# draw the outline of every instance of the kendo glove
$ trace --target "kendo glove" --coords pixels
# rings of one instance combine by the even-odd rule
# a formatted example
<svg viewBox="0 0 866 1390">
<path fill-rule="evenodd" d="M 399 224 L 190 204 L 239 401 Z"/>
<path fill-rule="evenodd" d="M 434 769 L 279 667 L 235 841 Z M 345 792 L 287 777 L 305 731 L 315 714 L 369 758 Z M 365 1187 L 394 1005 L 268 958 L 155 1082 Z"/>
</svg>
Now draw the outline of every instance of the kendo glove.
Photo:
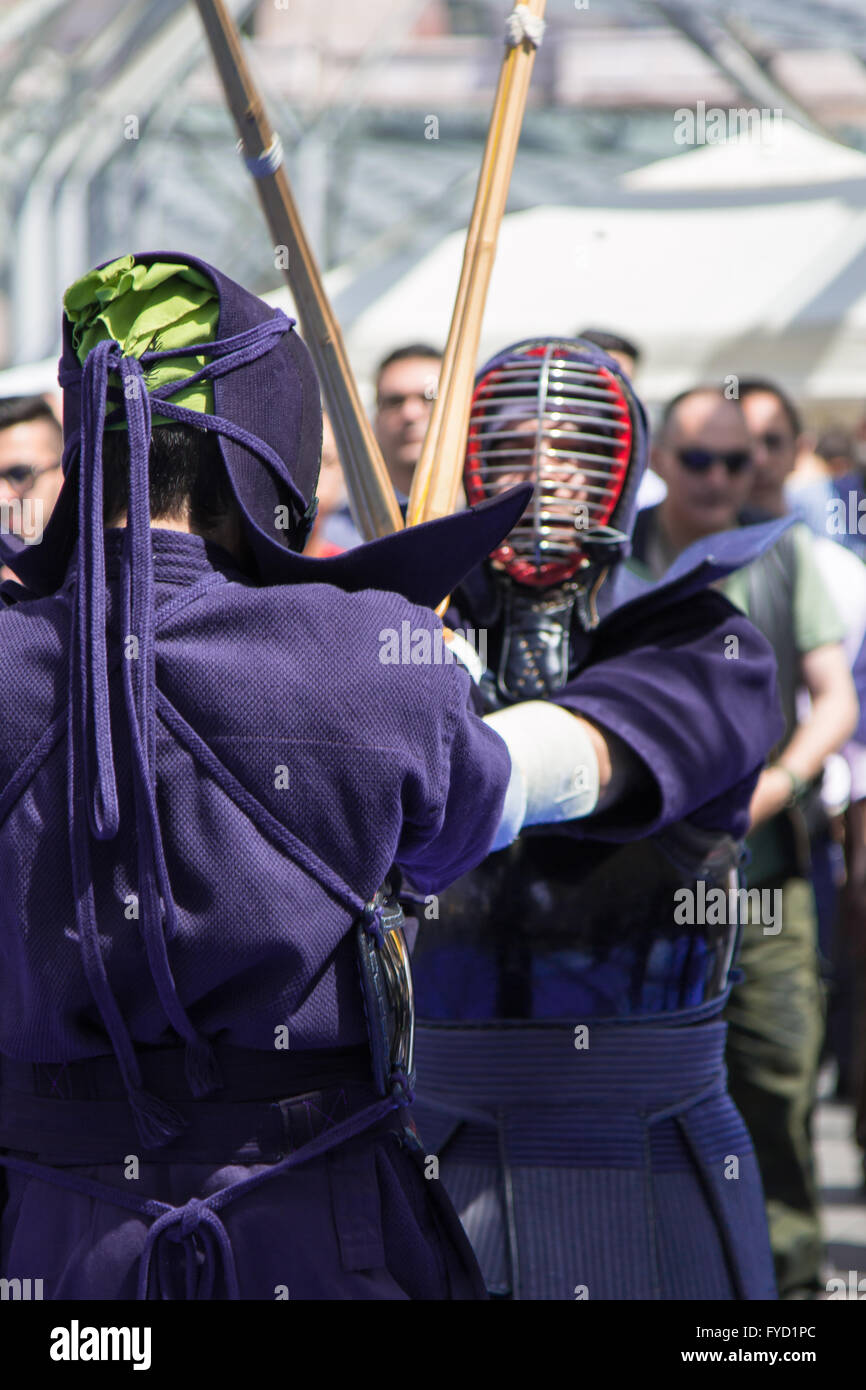
<svg viewBox="0 0 866 1390">
<path fill-rule="evenodd" d="M 552 824 L 584 817 L 592 813 L 598 803 L 600 787 L 598 759 L 590 736 L 580 719 L 563 708 L 545 701 L 525 701 L 484 716 L 484 720 L 504 741 L 509 751 L 512 769 L 501 821 L 491 851 L 501 849 L 511 843 L 524 825 Z"/>
</svg>

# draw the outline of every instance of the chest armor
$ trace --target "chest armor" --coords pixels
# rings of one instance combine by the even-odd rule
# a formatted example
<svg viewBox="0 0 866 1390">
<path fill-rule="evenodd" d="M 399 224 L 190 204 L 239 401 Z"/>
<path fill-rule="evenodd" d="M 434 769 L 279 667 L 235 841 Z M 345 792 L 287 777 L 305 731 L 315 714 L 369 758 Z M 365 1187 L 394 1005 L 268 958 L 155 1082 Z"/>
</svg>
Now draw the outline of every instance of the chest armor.
<svg viewBox="0 0 866 1390">
<path fill-rule="evenodd" d="M 412 962 L 419 1018 L 459 1020 L 546 1019 L 626 1016 L 669 1012 L 706 1002 L 724 991 L 737 938 L 736 911 L 722 910 L 724 920 L 705 923 L 689 919 L 720 914 L 700 911 L 713 889 L 721 889 L 727 906 L 735 879 L 740 847 L 726 837 L 712 837 L 680 824 L 660 836 L 625 845 L 592 844 L 561 835 L 525 833 L 507 849 L 491 856 L 441 895 L 438 921 L 421 925 Z"/>
<path fill-rule="evenodd" d="M 727 894 L 736 885 L 740 846 L 724 835 L 708 834 L 682 822 L 651 838 L 622 845 L 578 838 L 567 826 L 527 828 L 510 847 L 491 856 L 440 895 L 437 921 L 421 921 L 412 961 L 418 1018 L 461 1021 L 615 1016 L 669 1012 L 708 1001 L 724 991 L 738 932 L 734 921 L 684 921 L 682 889 L 700 904 L 713 888 Z M 593 579 L 537 592 L 494 578 L 495 598 L 487 610 L 488 666 L 480 686 L 486 710 L 556 694 L 577 671 L 590 650 L 597 619 L 595 602 L 605 571 Z"/>
</svg>

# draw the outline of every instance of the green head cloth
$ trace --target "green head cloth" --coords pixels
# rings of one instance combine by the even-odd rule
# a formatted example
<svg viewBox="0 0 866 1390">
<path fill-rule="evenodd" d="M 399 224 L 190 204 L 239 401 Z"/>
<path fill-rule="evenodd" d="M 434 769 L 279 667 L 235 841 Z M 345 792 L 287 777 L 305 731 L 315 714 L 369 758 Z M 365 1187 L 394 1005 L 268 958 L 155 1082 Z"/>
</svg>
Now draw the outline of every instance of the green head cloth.
<svg viewBox="0 0 866 1390">
<path fill-rule="evenodd" d="M 64 297 L 64 310 L 73 327 L 73 341 L 80 364 L 99 341 L 109 338 L 117 340 L 124 352 L 137 358 L 147 351 L 166 351 L 216 339 L 220 307 L 215 287 L 208 277 L 190 266 L 159 262 L 146 265 L 136 264 L 133 255 L 126 255 L 99 269 L 92 270 L 69 287 Z M 158 362 L 144 372 L 147 390 L 191 376 L 210 360 L 199 355 Z M 205 380 L 170 397 L 174 403 L 202 413 L 214 413 L 213 384 Z M 173 423 L 166 417 L 153 415 L 153 425 Z M 120 382 L 112 373 L 112 386 Z"/>
</svg>

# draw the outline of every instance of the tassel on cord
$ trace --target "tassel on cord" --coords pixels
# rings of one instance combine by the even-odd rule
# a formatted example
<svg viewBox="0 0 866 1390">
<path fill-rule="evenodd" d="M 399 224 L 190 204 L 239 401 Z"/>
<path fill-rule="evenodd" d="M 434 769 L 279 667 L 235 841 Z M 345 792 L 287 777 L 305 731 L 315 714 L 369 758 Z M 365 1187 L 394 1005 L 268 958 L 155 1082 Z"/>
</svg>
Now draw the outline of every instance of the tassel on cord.
<svg viewBox="0 0 866 1390">
<path fill-rule="evenodd" d="M 70 694 L 67 732 L 69 745 L 67 796 L 71 863 L 76 923 L 84 973 L 105 1026 L 133 1112 L 138 1133 L 145 1147 L 159 1146 L 183 1132 L 186 1123 L 175 1111 L 145 1091 L 139 1066 L 131 1038 L 108 980 L 96 920 L 89 842 L 89 829 L 84 802 L 81 749 L 77 737 L 77 712 L 74 680 Z M 73 635 L 81 616 L 73 610 Z"/>
<path fill-rule="evenodd" d="M 212 1046 L 204 1036 L 198 1034 L 186 1045 L 185 1058 L 185 1075 L 194 1095 L 200 1097 L 222 1088 L 224 1083 Z"/>
<path fill-rule="evenodd" d="M 138 1086 L 128 1091 L 128 1096 L 138 1134 L 144 1148 L 155 1148 L 162 1147 L 180 1134 L 186 1127 L 186 1122 L 169 1104 Z"/>
</svg>

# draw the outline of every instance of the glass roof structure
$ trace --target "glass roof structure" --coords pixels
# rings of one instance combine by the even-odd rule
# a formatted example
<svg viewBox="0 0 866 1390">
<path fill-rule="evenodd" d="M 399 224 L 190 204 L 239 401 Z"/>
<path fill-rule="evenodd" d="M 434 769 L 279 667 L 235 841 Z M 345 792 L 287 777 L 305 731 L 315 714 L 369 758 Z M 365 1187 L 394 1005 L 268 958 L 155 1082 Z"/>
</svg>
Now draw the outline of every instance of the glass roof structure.
<svg viewBox="0 0 866 1390">
<path fill-rule="evenodd" d="M 61 291 L 88 266 L 131 249 L 182 249 L 205 256 L 259 292 L 277 287 L 281 279 L 248 176 L 235 151 L 235 136 L 191 0 L 6 0 L 0 14 L 0 366 L 36 360 L 56 351 Z M 241 29 L 272 120 L 283 140 L 289 177 L 320 264 L 334 272 L 334 305 L 345 327 L 365 308 L 376 286 L 397 275 L 468 220 L 500 58 L 506 0 L 369 0 L 226 0 Z M 624 0 L 547 0 L 548 30 L 538 58 L 508 209 L 548 204 L 585 205 L 602 201 L 622 174 L 675 152 L 671 113 L 702 99 L 711 105 L 783 103 L 789 114 L 866 151 L 866 34 L 861 0 L 732 0 L 726 4 Z"/>
</svg>

